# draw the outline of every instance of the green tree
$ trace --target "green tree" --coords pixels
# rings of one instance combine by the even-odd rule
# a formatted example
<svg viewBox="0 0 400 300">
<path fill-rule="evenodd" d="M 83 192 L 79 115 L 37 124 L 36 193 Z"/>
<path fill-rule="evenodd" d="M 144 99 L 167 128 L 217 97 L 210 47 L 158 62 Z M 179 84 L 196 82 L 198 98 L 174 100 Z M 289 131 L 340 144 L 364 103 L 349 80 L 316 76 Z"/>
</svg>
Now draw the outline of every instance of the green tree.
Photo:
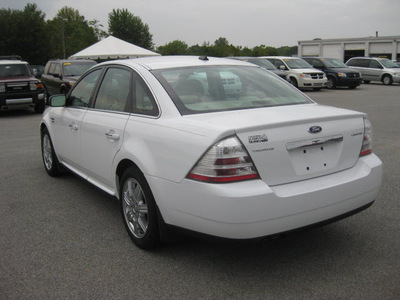
<svg viewBox="0 0 400 300">
<path fill-rule="evenodd" d="M 1 30 L 0 41 L 0 55 L 20 55 L 25 60 L 32 64 L 44 64 L 43 53 L 46 53 L 47 45 L 42 41 L 46 40 L 46 31 L 45 14 L 39 10 L 36 4 L 27 4 L 23 11 L 7 9 L 0 9 L 0 26 Z"/>
<path fill-rule="evenodd" d="M 111 13 L 109 13 L 108 18 L 109 34 L 125 41 L 139 46 L 147 49 L 152 50 L 154 46 L 152 39 L 152 35 L 149 31 L 149 27 L 147 24 L 143 23 L 140 17 L 135 16 L 126 9 L 113 9 Z"/>
<path fill-rule="evenodd" d="M 175 40 L 163 46 L 161 46 L 157 48 L 157 52 L 161 54 L 162 55 L 184 55 L 188 54 L 188 45 L 184 42 L 179 40 Z"/>
<path fill-rule="evenodd" d="M 49 41 L 52 57 L 61 58 L 66 58 L 75 53 L 93 44 L 98 41 L 94 30 L 80 13 L 78 10 L 68 7 L 64 7 L 59 10 L 55 18 L 48 22 L 48 29 L 50 33 L 50 37 Z"/>
</svg>

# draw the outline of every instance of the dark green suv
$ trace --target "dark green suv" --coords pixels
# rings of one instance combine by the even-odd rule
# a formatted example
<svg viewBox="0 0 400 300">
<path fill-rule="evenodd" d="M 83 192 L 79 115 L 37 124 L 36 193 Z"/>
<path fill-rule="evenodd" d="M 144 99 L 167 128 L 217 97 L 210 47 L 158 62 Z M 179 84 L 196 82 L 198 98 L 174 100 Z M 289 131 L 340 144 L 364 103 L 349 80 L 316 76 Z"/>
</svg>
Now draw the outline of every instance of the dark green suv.
<svg viewBox="0 0 400 300">
<path fill-rule="evenodd" d="M 50 96 L 56 94 L 67 94 L 70 89 L 73 85 L 80 77 L 85 71 L 97 63 L 91 60 L 81 60 L 51 60 L 46 64 L 44 72 L 41 77 L 47 91 L 47 95 Z"/>
</svg>

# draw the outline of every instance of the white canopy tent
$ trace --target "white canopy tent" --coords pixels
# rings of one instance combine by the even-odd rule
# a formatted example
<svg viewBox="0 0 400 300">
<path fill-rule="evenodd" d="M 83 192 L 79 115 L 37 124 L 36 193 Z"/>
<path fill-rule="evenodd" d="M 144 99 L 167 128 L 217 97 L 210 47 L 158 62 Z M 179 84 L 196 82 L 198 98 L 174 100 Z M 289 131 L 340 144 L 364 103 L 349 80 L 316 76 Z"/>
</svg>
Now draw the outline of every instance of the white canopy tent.
<svg viewBox="0 0 400 300">
<path fill-rule="evenodd" d="M 149 56 L 159 56 L 160 54 L 148 50 L 114 37 L 110 36 L 80 51 L 69 57 L 69 59 L 86 59 L 101 60 L 114 59 L 133 58 Z"/>
</svg>

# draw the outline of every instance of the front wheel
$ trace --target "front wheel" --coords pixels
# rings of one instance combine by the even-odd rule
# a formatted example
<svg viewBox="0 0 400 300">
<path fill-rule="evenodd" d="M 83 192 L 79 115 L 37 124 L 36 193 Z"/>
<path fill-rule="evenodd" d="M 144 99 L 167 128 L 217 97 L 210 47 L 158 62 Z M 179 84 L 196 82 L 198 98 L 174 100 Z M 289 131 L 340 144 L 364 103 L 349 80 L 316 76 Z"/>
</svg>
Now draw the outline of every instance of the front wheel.
<svg viewBox="0 0 400 300">
<path fill-rule="evenodd" d="M 334 78 L 332 77 L 328 77 L 327 82 L 327 86 L 325 86 L 329 89 L 334 89 L 336 86 L 336 82 Z"/>
<path fill-rule="evenodd" d="M 48 174 L 53 177 L 61 175 L 63 173 L 63 169 L 56 156 L 49 133 L 47 129 L 44 129 L 42 133 L 41 140 L 42 159 L 43 159 L 44 166 Z"/>
<path fill-rule="evenodd" d="M 126 170 L 122 176 L 121 181 L 120 197 L 121 203 L 121 208 L 124 224 L 133 242 L 139 247 L 143 249 L 150 249 L 160 245 L 160 236 L 157 217 L 157 209 L 155 201 L 149 186 L 143 174 L 138 169 L 131 167 Z"/>
<path fill-rule="evenodd" d="M 289 80 L 290 83 L 297 88 L 298 87 L 298 83 L 296 79 L 292 77 L 290 77 Z"/>
<path fill-rule="evenodd" d="M 391 76 L 389 75 L 385 75 L 384 77 L 383 75 L 382 81 L 384 85 L 391 85 L 393 82 L 393 80 Z"/>
<path fill-rule="evenodd" d="M 40 101 L 42 102 L 38 102 L 35 106 L 34 109 L 35 113 L 42 114 L 44 112 L 45 108 L 45 101 Z"/>
</svg>

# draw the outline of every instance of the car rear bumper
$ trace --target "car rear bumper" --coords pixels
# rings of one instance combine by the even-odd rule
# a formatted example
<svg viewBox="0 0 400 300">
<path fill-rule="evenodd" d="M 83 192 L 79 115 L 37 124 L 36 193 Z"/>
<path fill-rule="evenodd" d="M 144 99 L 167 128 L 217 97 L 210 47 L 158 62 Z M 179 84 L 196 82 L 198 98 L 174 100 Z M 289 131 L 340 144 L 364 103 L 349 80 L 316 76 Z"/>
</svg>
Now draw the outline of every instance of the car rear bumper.
<svg viewBox="0 0 400 300">
<path fill-rule="evenodd" d="M 214 236 L 236 239 L 245 239 L 256 238 L 293 230 L 329 220 L 359 209 L 373 202 L 378 192 L 382 176 L 382 164 L 378 157 L 372 154 L 359 159 L 356 165 L 350 169 L 333 174 L 299 182 L 270 187 L 260 180 L 256 180 L 229 184 L 208 184 L 185 179 L 181 182 L 177 183 L 149 176 L 147 178 L 164 220 L 167 224 Z"/>
</svg>

